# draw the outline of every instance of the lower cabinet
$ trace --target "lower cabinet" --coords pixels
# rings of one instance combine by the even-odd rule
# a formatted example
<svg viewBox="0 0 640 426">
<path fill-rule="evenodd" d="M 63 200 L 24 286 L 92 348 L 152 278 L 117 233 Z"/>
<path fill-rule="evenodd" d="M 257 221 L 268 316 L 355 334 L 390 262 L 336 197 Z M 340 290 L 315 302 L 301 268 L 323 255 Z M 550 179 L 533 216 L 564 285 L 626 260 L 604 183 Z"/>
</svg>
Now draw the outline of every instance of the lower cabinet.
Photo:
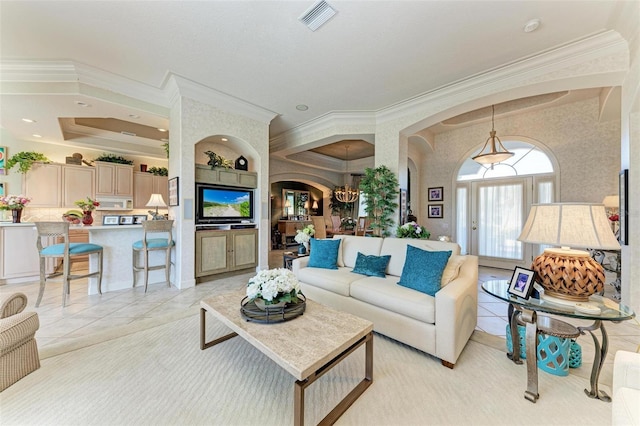
<svg viewBox="0 0 640 426">
<path fill-rule="evenodd" d="M 39 257 L 36 245 L 37 236 L 37 232 L 34 225 L 28 226 L 10 225 L 0 227 L 0 283 L 4 283 L 5 280 L 39 276 Z"/>
<path fill-rule="evenodd" d="M 258 263 L 258 229 L 238 229 L 236 230 L 205 230 L 196 232 L 195 245 L 196 258 L 195 263 L 195 278 L 256 267 Z"/>
</svg>

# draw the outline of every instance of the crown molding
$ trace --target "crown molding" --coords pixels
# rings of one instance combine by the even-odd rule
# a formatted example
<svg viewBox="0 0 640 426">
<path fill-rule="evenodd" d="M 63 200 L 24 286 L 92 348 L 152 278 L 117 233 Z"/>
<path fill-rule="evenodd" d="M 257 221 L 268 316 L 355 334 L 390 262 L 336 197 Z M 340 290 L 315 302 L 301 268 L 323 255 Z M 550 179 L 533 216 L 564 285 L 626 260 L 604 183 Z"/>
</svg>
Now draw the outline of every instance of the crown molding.
<svg viewBox="0 0 640 426">
<path fill-rule="evenodd" d="M 223 110 L 250 118 L 263 123 L 268 124 L 278 115 L 277 113 L 211 88 L 198 83 L 175 74 L 168 74 L 165 84 L 167 98 L 174 102 L 176 101 L 178 96 L 183 97 L 187 97 Z"/>
</svg>

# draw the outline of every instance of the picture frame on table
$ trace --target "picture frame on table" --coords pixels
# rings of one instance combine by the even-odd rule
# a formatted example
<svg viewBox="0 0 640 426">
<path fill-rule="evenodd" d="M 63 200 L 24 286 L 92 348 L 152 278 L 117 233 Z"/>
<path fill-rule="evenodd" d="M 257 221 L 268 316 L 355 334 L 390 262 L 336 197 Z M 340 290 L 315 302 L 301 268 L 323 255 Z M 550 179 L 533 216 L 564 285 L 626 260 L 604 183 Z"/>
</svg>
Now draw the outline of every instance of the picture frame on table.
<svg viewBox="0 0 640 426">
<path fill-rule="evenodd" d="M 428 206 L 428 218 L 443 218 L 443 204 L 431 204 L 429 205 Z"/>
<path fill-rule="evenodd" d="M 118 215 L 103 215 L 102 220 L 102 225 L 109 226 L 115 225 L 119 225 L 120 221 L 120 216 Z"/>
<path fill-rule="evenodd" d="M 531 295 L 534 288 L 534 281 L 535 271 L 520 267 L 516 267 L 512 276 L 509 286 L 508 293 L 522 298 L 527 300 Z"/>
<path fill-rule="evenodd" d="M 179 177 L 175 177 L 168 180 L 168 206 L 179 206 Z"/>
<path fill-rule="evenodd" d="M 430 187 L 432 188 L 428 188 L 428 201 L 443 201 L 443 187 Z"/>
<path fill-rule="evenodd" d="M 629 238 L 628 221 L 629 212 L 628 211 L 628 196 L 629 192 L 628 183 L 628 169 L 623 169 L 619 175 L 619 241 L 620 245 L 628 245 Z"/>
<path fill-rule="evenodd" d="M 148 216 L 146 215 L 133 215 L 133 224 L 141 224 L 148 219 Z"/>
<path fill-rule="evenodd" d="M 134 224 L 134 216 L 132 215 L 123 215 L 119 216 L 119 224 L 122 225 L 130 225 Z"/>
<path fill-rule="evenodd" d="M 4 196 L 8 193 L 7 188 L 7 183 L 3 182 L 0 182 L 0 196 Z"/>
</svg>

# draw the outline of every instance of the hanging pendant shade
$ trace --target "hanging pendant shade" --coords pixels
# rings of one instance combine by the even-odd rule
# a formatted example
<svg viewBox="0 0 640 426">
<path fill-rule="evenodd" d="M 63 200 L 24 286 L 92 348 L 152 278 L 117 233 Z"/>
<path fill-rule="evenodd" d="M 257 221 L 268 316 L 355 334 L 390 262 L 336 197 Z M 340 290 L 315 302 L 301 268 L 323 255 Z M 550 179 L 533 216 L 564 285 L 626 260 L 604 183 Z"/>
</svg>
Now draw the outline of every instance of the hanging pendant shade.
<svg viewBox="0 0 640 426">
<path fill-rule="evenodd" d="M 492 129 L 490 132 L 490 136 L 485 143 L 481 151 L 471 159 L 482 164 L 492 164 L 504 161 L 514 155 L 514 153 L 507 151 L 500 139 L 496 136 L 496 132 L 494 128 L 494 107 L 492 104 Z M 491 150 L 485 152 L 488 146 Z"/>
<path fill-rule="evenodd" d="M 337 200 L 343 203 L 351 203 L 355 202 L 358 198 L 358 190 L 350 187 L 347 183 L 342 187 L 338 187 L 334 190 L 334 194 Z M 348 160 L 349 162 L 348 153 L 348 146 L 346 146 L 346 163 L 347 167 L 346 168 L 348 172 Z"/>
</svg>

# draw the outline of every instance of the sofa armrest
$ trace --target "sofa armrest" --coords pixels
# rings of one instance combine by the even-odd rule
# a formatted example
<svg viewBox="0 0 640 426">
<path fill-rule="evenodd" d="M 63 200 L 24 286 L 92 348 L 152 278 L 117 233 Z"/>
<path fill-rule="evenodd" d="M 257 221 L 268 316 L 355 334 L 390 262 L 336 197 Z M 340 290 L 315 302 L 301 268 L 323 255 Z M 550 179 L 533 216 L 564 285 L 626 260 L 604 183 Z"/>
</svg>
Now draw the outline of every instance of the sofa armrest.
<svg viewBox="0 0 640 426">
<path fill-rule="evenodd" d="M 2 301 L 0 308 L 0 318 L 6 318 L 10 316 L 15 315 L 21 312 L 26 308 L 27 304 L 27 296 L 22 293 L 14 293 Z"/>
<path fill-rule="evenodd" d="M 298 273 L 300 269 L 305 268 L 307 267 L 310 257 L 311 256 L 305 256 L 293 260 L 292 263 L 292 270 L 295 276 L 298 277 Z"/>
<path fill-rule="evenodd" d="M 39 327 L 39 319 L 36 312 L 21 312 L 8 318 L 0 319 L 0 356 L 10 352 L 17 347 L 34 338 L 35 334 Z"/>
<path fill-rule="evenodd" d="M 478 292 L 478 256 L 467 255 L 464 262 L 461 266 L 459 276 L 436 293 L 435 298 L 436 351 L 435 355 L 444 361 L 454 364 L 467 342 L 477 324 Z"/>
<path fill-rule="evenodd" d="M 640 353 L 618 350 L 615 355 L 614 362 L 613 378 L 612 393 L 614 394 L 619 388 L 624 387 L 640 390 Z"/>
</svg>

